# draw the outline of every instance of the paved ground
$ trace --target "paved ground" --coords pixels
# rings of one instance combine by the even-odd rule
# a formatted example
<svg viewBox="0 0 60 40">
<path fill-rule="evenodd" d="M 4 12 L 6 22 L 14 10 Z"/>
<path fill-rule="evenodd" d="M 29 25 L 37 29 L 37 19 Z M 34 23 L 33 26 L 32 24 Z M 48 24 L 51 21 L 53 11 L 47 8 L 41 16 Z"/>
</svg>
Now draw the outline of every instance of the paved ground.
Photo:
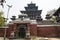
<svg viewBox="0 0 60 40">
<path fill-rule="evenodd" d="M 25 40 L 23 39 L 10 39 L 6 38 L 5 40 Z M 4 38 L 2 37 L 0 37 L 0 40 L 4 40 Z"/>
<path fill-rule="evenodd" d="M 60 38 L 44 38 L 38 37 L 40 38 L 33 38 L 30 40 L 60 40 Z M 23 39 L 7 39 L 7 37 L 5 40 L 25 40 Z M 4 40 L 5 39 L 2 37 L 0 37 L 0 40 Z"/>
<path fill-rule="evenodd" d="M 12 40 L 25 40 L 23 39 L 9 39 Z"/>
<path fill-rule="evenodd" d="M 0 37 L 0 40 L 4 40 L 4 38 L 2 37 Z M 5 40 L 10 40 L 6 38 Z"/>
<path fill-rule="evenodd" d="M 37 37 L 33 38 L 33 36 L 31 40 L 60 40 L 60 38 L 49 38 L 41 37 Z"/>
</svg>

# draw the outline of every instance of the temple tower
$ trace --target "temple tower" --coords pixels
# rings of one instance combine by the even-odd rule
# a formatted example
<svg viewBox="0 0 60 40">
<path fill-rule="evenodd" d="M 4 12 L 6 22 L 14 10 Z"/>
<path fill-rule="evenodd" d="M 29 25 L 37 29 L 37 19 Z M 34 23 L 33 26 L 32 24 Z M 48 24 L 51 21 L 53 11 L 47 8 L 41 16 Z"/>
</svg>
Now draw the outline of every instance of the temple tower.
<svg viewBox="0 0 60 40">
<path fill-rule="evenodd" d="M 35 6 L 37 5 L 31 2 L 30 4 L 26 4 L 29 6 L 25 7 L 25 11 L 21 11 L 21 13 L 26 14 L 27 14 L 30 19 L 35 19 L 40 16 L 41 16 L 41 14 L 42 10 L 38 10 L 38 6 Z"/>
</svg>

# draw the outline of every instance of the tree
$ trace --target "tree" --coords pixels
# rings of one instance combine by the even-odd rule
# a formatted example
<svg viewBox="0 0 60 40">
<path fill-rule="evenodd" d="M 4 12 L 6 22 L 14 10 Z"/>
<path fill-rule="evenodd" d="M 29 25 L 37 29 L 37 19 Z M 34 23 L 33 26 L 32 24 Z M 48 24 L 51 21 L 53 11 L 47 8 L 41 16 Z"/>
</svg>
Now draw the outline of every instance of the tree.
<svg viewBox="0 0 60 40">
<path fill-rule="evenodd" d="M 5 24 L 5 20 L 3 16 L 3 12 L 1 10 L 0 15 L 0 27 L 4 26 Z"/>
</svg>

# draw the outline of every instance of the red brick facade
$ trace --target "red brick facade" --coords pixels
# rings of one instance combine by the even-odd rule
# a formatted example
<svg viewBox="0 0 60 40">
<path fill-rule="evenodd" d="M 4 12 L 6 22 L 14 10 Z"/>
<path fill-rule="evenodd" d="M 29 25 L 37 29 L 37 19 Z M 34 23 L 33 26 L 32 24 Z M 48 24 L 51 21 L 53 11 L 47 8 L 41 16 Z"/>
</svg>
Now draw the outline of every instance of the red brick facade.
<svg viewBox="0 0 60 40">
<path fill-rule="evenodd" d="M 28 26 L 30 29 L 30 35 L 35 36 L 37 36 L 37 25 L 35 24 L 28 24 Z"/>
<path fill-rule="evenodd" d="M 57 28 L 53 27 L 37 27 L 37 31 L 38 35 L 37 33 L 38 36 L 49 37 L 56 37 L 57 35 Z"/>
<path fill-rule="evenodd" d="M 59 37 L 60 35 L 60 26 L 45 26 L 41 27 L 40 25 L 38 28 L 37 24 L 33 24 L 27 23 L 26 24 L 28 29 L 29 27 L 30 35 L 31 36 L 35 36 L 48 37 Z M 6 36 L 9 37 L 11 36 L 11 33 L 13 30 L 16 35 L 17 25 L 16 23 L 13 24 L 9 25 L 9 26 L 6 31 Z M 0 36 L 4 36 L 5 31 L 4 33 L 5 28 L 4 30 L 4 28 L 0 28 Z"/>
</svg>

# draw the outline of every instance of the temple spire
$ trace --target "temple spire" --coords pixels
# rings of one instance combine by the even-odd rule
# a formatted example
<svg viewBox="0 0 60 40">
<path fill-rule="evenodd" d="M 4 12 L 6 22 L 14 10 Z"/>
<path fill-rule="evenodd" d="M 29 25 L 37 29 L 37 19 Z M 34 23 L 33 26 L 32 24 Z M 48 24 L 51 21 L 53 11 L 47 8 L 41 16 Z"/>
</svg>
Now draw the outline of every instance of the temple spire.
<svg viewBox="0 0 60 40">
<path fill-rule="evenodd" d="M 36 17 L 41 15 L 41 11 L 43 10 L 38 10 L 38 5 L 37 7 L 35 3 L 32 3 L 32 0 L 30 4 L 29 3 L 27 7 L 25 7 L 25 11 L 21 11 L 21 13 L 26 14 L 27 14 L 30 19 L 36 19 Z"/>
<path fill-rule="evenodd" d="M 31 3 L 32 4 L 33 4 L 32 0 Z"/>
</svg>

